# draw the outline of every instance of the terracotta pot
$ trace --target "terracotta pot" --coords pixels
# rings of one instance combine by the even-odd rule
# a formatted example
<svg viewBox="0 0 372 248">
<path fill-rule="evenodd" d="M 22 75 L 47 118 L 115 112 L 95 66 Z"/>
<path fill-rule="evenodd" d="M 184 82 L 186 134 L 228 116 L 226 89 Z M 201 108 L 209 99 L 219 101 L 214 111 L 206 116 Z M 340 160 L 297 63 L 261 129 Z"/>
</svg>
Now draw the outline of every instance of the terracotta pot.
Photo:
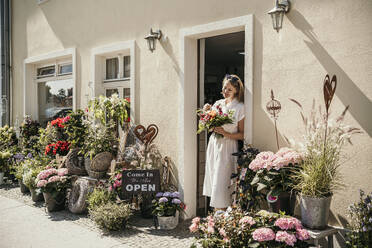
<svg viewBox="0 0 372 248">
<path fill-rule="evenodd" d="M 157 216 L 158 221 L 160 230 L 161 229 L 168 230 L 174 229 L 177 227 L 179 220 L 179 211 L 176 211 L 176 212 L 175 216 Z"/>
<path fill-rule="evenodd" d="M 293 191 L 292 193 L 288 192 L 282 192 L 278 197 L 276 201 L 274 202 L 270 202 L 269 200 L 269 206 L 271 211 L 277 213 L 279 213 L 279 211 L 283 211 L 288 215 L 293 215 L 294 213 L 295 204 L 296 200 L 296 195 Z"/>
<path fill-rule="evenodd" d="M 44 198 L 47 210 L 49 211 L 47 212 L 59 211 L 63 210 L 65 206 L 65 196 L 57 197 L 60 199 L 54 199 L 50 193 L 43 193 Z"/>
<path fill-rule="evenodd" d="M 319 198 L 315 197 L 311 197 L 303 195 L 302 194 L 300 200 L 301 216 L 301 220 L 303 225 L 308 228 L 313 229 L 321 230 L 326 228 L 328 223 L 330 207 L 332 196 Z"/>
</svg>

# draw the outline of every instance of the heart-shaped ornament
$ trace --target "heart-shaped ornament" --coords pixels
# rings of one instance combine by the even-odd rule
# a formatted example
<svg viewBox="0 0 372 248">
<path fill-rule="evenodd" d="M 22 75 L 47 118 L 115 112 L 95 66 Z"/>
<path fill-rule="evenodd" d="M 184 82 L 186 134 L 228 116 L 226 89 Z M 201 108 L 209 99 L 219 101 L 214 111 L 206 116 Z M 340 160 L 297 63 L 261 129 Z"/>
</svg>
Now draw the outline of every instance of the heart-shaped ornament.
<svg viewBox="0 0 372 248">
<path fill-rule="evenodd" d="M 329 76 L 328 74 L 327 74 L 324 80 L 324 84 L 323 88 L 324 98 L 327 114 L 331 103 L 334 96 L 337 85 L 337 79 L 336 75 L 333 76 L 331 82 Z"/>
<path fill-rule="evenodd" d="M 144 126 L 140 125 L 137 125 L 133 131 L 137 138 L 139 139 L 146 145 L 150 144 L 155 138 L 157 136 L 158 132 L 158 127 L 154 124 L 150 124 L 147 128 L 147 130 Z"/>
</svg>

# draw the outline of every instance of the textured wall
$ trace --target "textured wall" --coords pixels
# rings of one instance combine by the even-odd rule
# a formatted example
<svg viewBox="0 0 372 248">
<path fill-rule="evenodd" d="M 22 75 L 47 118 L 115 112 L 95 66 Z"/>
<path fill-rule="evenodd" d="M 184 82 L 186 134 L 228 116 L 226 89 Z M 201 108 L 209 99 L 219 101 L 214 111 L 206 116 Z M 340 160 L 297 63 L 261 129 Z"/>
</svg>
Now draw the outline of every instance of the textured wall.
<svg viewBox="0 0 372 248">
<path fill-rule="evenodd" d="M 157 141 L 164 155 L 169 155 L 177 162 L 178 93 L 180 82 L 178 54 L 179 29 L 230 18 L 251 14 L 255 14 L 254 51 L 254 138 L 254 145 L 262 150 L 276 150 L 272 120 L 265 111 L 265 106 L 272 88 L 283 107 L 278 123 L 281 138 L 280 145 L 285 145 L 284 136 L 300 140 L 303 128 L 298 109 L 288 98 L 295 98 L 303 104 L 306 110 L 310 109 L 313 97 L 322 104 L 322 82 L 326 73 L 337 75 L 339 83 L 332 107 L 334 114 L 340 113 L 346 105 L 352 105 L 346 117 L 346 123 L 362 128 L 364 134 L 354 138 L 354 146 L 347 147 L 345 161 L 342 167 L 346 188 L 335 195 L 332 207 L 335 216 L 345 216 L 347 206 L 357 198 L 357 189 L 361 188 L 372 192 L 372 183 L 370 179 L 372 174 L 372 117 L 371 112 L 372 84 L 372 0 L 336 0 L 292 1 L 292 9 L 284 19 L 283 28 L 278 34 L 272 28 L 270 17 L 265 13 L 273 7 L 273 1 L 247 0 L 224 1 L 210 0 L 199 1 L 195 0 L 183 1 L 165 0 L 161 1 L 99 0 L 92 1 L 88 0 L 50 0 L 40 5 L 30 0 L 13 0 L 13 119 L 22 115 L 23 97 L 23 62 L 25 58 L 71 47 L 77 47 L 77 64 L 79 92 L 82 98 L 88 91 L 88 83 L 90 79 L 90 50 L 95 47 L 128 40 L 136 40 L 139 54 L 139 91 L 136 96 L 140 104 L 140 124 L 156 123 L 161 128 Z M 153 53 L 149 52 L 144 37 L 148 34 L 150 27 L 161 29 L 166 37 Z"/>
</svg>

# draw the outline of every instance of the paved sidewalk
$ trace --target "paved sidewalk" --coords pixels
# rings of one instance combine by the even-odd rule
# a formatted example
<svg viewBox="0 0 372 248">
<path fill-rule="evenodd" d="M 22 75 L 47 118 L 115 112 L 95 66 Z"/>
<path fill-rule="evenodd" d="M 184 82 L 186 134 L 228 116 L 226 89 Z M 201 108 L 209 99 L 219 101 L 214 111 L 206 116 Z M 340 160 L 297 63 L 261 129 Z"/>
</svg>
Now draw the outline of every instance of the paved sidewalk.
<svg viewBox="0 0 372 248">
<path fill-rule="evenodd" d="M 49 213 L 45 212 L 45 204 L 41 202 L 36 203 L 32 202 L 30 195 L 21 193 L 19 187 L 13 184 L 0 185 L 0 248 L 18 248 L 41 247 L 55 248 L 63 247 L 74 248 L 97 247 L 108 248 L 112 247 L 127 248 L 161 248 L 167 247 L 178 248 L 190 247 L 194 240 L 194 236 L 189 231 L 190 220 L 182 221 L 175 230 L 158 230 L 154 228 L 152 219 L 144 219 L 139 214 L 135 214 L 130 220 L 129 227 L 124 230 L 114 232 L 104 233 L 85 215 L 79 215 L 73 214 L 67 210 Z"/>
<path fill-rule="evenodd" d="M 74 247 L 85 248 L 83 247 L 96 248 L 110 247 L 121 248 L 128 247 L 115 238 L 102 236 L 98 233 L 85 228 L 67 220 L 59 220 L 51 219 L 50 216 L 41 209 L 35 208 L 5 197 L 0 196 L 0 248 L 29 248 L 33 247 L 44 248 Z"/>
</svg>

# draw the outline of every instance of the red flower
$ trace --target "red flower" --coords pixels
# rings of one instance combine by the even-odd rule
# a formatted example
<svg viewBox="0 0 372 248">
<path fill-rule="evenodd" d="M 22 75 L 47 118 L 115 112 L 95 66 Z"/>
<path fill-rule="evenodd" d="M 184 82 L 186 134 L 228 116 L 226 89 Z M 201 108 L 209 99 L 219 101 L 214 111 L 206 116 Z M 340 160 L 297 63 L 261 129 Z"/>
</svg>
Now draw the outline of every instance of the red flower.
<svg viewBox="0 0 372 248">
<path fill-rule="evenodd" d="M 129 103 L 130 103 L 130 98 L 128 97 L 124 99 Z"/>
</svg>

